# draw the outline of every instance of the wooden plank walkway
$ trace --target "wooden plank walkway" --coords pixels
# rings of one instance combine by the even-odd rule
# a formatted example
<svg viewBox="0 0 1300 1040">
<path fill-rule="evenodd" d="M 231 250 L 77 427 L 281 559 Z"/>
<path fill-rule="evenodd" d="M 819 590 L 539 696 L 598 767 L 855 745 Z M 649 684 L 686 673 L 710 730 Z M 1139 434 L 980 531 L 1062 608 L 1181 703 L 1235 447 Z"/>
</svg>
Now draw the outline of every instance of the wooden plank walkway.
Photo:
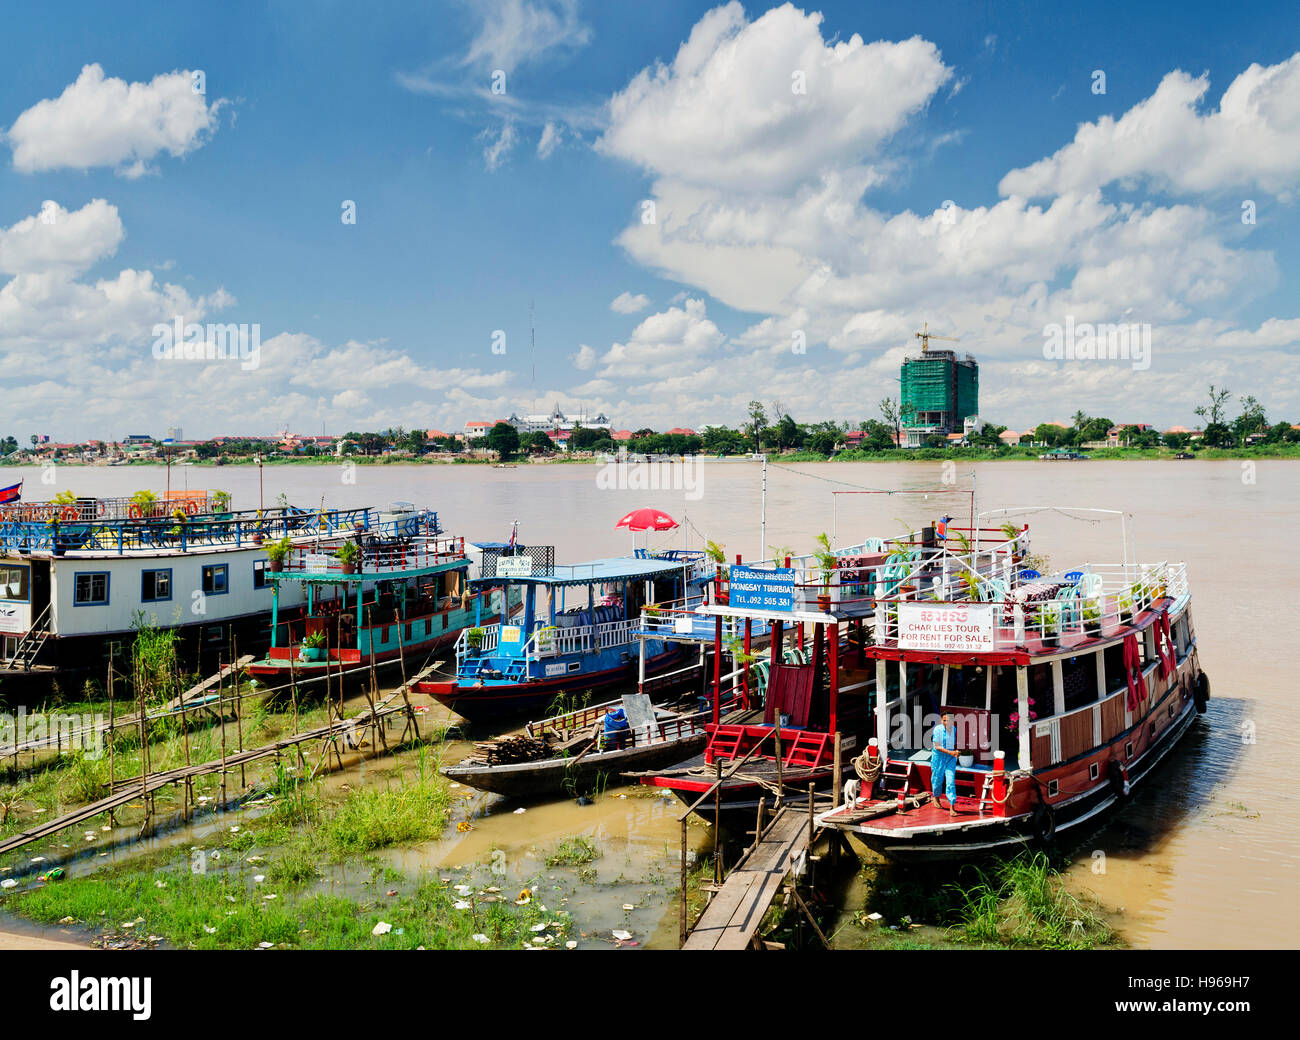
<svg viewBox="0 0 1300 1040">
<path fill-rule="evenodd" d="M 98 743 L 97 738 L 108 731 L 139 726 L 140 714 L 135 712 L 112 720 L 106 719 L 93 725 L 66 729 L 57 726 L 55 733 L 5 750 L 5 756 L 48 750 L 83 749 Z M 153 721 L 184 710 L 188 711 L 204 706 L 209 699 L 212 688 L 254 660 L 253 655 L 245 655 L 170 701 L 154 712 L 146 714 L 146 720 Z M 58 715 L 57 709 L 49 715 Z"/>
<path fill-rule="evenodd" d="M 722 887 L 713 897 L 689 935 L 683 949 L 743 950 L 750 947 L 763 918 L 779 891 L 797 856 L 808 850 L 809 836 L 807 808 L 786 807 L 777 814 L 765 830 L 761 839 L 729 873 Z"/>
<path fill-rule="evenodd" d="M 153 792 L 167 785 L 205 774 L 231 770 L 243 764 L 275 755 L 297 744 L 316 739 L 330 740 L 341 736 L 355 746 L 359 729 L 376 724 L 386 716 L 407 711 L 406 704 L 390 704 L 397 697 L 395 692 L 377 703 L 374 709 L 367 708 L 355 717 L 334 720 L 327 724 L 259 747 L 229 754 L 222 759 L 150 774 L 144 781 L 139 776 L 118 781 L 119 790 L 67 814 L 0 842 L 0 855 L 121 806 L 134 799 Z"/>
</svg>

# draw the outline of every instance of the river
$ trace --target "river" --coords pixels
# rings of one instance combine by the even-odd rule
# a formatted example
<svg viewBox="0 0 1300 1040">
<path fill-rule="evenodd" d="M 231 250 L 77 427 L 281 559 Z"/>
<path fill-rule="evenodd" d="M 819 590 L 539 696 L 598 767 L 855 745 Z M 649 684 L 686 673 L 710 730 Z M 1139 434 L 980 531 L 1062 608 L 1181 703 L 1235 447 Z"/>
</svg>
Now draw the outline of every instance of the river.
<svg viewBox="0 0 1300 1040">
<path fill-rule="evenodd" d="M 766 544 L 810 552 L 817 533 L 828 530 L 839 544 L 895 535 L 948 511 L 964 526 L 976 495 L 979 509 L 1052 505 L 1120 510 L 1132 517 L 1123 527 L 1140 561 L 1187 561 L 1201 661 L 1214 692 L 1208 714 L 1134 801 L 1075 850 L 1074 881 L 1117 912 L 1114 923 L 1131 946 L 1161 948 L 1294 947 L 1300 911 L 1295 879 L 1300 872 L 1300 800 L 1287 771 L 1300 757 L 1297 727 L 1287 721 L 1285 698 L 1295 690 L 1284 656 L 1285 597 L 1298 569 L 1283 544 L 1300 508 L 1300 463 L 1281 461 L 1190 461 L 791 464 L 767 466 Z M 750 559 L 769 554 L 761 542 L 762 466 L 754 461 L 703 461 L 627 469 L 584 465 L 480 466 L 338 465 L 266 466 L 262 473 L 264 502 L 274 504 L 281 492 L 299 506 L 361 506 L 404 500 L 437 510 L 447 531 L 486 541 L 506 540 L 516 519 L 523 543 L 555 545 L 557 563 L 628 553 L 634 537 L 613 525 L 625 512 L 644 505 L 663 509 L 691 528 L 690 545 L 701 545 L 701 534 Z M 1124 552 L 1119 519 L 1066 511 L 1029 515 L 1034 552 L 1047 553 L 1055 568 L 1120 561 Z M 162 467 L 65 468 L 16 470 L 6 483 L 26 477 L 25 498 L 42 500 L 68 488 L 80 495 L 122 495 L 166 484 Z M 236 508 L 255 508 L 260 500 L 257 467 L 172 466 L 170 486 L 229 490 Z M 648 536 L 652 548 L 684 544 L 681 530 Z M 529 830 L 544 828 L 545 806 L 530 810 Z M 930 493 L 857 494 L 866 489 Z M 556 805 L 557 823 L 573 809 Z M 673 834 L 665 819 L 660 841 Z"/>
</svg>

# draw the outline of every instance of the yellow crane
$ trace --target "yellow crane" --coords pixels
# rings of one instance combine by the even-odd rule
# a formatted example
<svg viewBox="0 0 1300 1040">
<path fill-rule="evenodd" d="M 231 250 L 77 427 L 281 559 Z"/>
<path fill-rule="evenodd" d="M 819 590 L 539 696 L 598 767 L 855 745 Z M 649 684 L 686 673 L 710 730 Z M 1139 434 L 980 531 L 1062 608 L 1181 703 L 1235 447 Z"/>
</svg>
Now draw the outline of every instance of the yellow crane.
<svg viewBox="0 0 1300 1040">
<path fill-rule="evenodd" d="M 937 335 L 928 333 L 928 321 L 923 324 L 923 330 L 914 334 L 914 336 L 922 341 L 922 353 L 924 354 L 928 349 L 928 343 L 930 339 L 954 341 L 953 342 L 959 341 L 959 337 L 950 337 Z"/>
</svg>

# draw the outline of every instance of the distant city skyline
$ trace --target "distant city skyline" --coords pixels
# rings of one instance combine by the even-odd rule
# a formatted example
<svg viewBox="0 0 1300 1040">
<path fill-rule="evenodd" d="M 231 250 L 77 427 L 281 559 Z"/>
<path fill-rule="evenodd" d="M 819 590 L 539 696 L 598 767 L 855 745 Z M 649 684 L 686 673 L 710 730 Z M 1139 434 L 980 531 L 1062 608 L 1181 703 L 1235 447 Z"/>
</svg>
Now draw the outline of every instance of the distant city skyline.
<svg viewBox="0 0 1300 1040">
<path fill-rule="evenodd" d="M 122 12 L 88 3 L 10 11 L 0 52 L 0 366 L 11 433 L 25 447 L 32 432 L 74 442 L 150 423 L 203 440 L 227 431 L 443 429 L 550 408 L 605 416 L 629 429 L 743 424 L 751 398 L 805 421 L 879 419 L 878 400 L 899 395 L 898 368 L 923 326 L 979 359 L 981 418 L 1021 430 L 1058 408 L 1190 428 L 1210 383 L 1257 397 L 1271 421 L 1300 419 L 1300 218 L 1300 26 L 1291 3 L 1263 2 L 1243 12 L 1214 3 L 981 6 L 967 4 L 770 6 L 669 1 L 651 8 L 561 0 L 447 0 L 338 18 L 286 5 L 151 9 L 146 32 L 124 32 Z M 1132 330 L 1142 356 L 1107 350 L 1103 328 Z"/>
</svg>

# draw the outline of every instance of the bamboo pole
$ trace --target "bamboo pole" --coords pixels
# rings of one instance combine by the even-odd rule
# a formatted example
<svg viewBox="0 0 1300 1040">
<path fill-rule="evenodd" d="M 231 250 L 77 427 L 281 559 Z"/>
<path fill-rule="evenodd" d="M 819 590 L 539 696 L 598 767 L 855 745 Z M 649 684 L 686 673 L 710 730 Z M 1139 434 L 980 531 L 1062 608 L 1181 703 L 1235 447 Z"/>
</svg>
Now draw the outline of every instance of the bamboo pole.
<svg viewBox="0 0 1300 1040">
<path fill-rule="evenodd" d="M 687 884 L 687 860 L 688 826 L 686 818 L 682 818 L 681 824 L 680 894 L 679 947 L 684 946 L 687 939 L 688 927 Z"/>
<path fill-rule="evenodd" d="M 115 698 L 113 676 L 113 666 L 111 656 L 107 668 L 107 680 L 110 714 L 110 721 L 108 729 L 110 776 L 109 790 L 111 794 L 115 787 L 114 725 L 116 721 L 115 714 Z M 115 809 L 109 809 L 110 822 L 113 826 L 117 825 Z"/>
<path fill-rule="evenodd" d="M 218 713 L 221 734 L 221 770 L 220 775 L 221 803 L 223 810 L 227 801 L 226 726 L 224 712 L 224 676 L 221 672 L 220 655 L 218 661 Z"/>
</svg>

